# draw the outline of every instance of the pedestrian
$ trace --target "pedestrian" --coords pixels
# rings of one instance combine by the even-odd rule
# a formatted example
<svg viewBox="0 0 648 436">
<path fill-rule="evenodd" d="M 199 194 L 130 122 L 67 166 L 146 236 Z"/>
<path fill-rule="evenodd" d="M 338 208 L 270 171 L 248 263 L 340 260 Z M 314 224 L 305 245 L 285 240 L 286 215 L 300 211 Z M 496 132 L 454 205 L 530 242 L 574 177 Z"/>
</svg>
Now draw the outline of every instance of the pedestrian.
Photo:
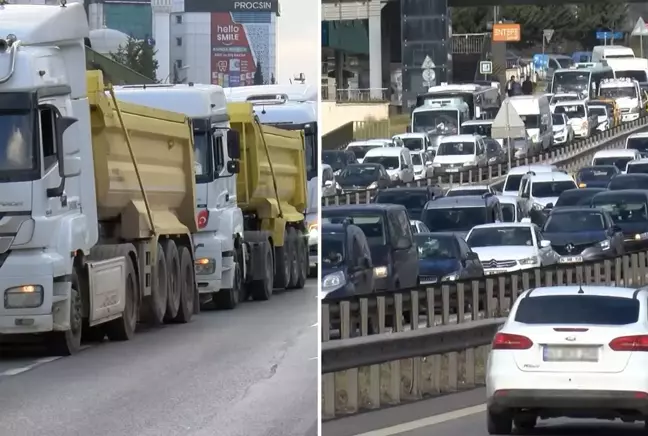
<svg viewBox="0 0 648 436">
<path fill-rule="evenodd" d="M 526 76 L 522 84 L 522 91 L 524 95 L 532 95 L 533 93 L 533 84 L 529 76 Z"/>
<path fill-rule="evenodd" d="M 513 91 L 515 83 L 516 83 L 516 78 L 515 76 L 511 76 L 511 77 L 507 84 L 506 91 L 508 96 L 510 97 L 514 95 Z"/>
</svg>

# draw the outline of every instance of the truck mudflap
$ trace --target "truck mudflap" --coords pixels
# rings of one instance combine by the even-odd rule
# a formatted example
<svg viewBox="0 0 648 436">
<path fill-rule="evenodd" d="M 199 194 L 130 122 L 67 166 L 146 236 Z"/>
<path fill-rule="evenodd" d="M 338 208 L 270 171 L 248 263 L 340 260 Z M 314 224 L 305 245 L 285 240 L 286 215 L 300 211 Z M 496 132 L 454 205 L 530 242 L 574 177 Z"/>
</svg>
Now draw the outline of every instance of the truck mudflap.
<svg viewBox="0 0 648 436">
<path fill-rule="evenodd" d="M 270 232 L 262 231 L 245 231 L 243 236 L 244 242 L 247 246 L 249 255 L 246 281 L 264 280 L 265 262 L 265 247 L 270 244 Z M 271 252 L 274 252 L 271 247 Z"/>
</svg>

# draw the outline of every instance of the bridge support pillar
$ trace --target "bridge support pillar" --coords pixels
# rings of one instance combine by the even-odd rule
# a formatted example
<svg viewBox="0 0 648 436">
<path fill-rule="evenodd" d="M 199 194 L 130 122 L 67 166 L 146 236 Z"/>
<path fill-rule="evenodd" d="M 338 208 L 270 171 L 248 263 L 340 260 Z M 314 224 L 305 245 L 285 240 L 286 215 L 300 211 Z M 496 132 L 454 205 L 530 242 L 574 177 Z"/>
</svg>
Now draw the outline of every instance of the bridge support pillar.
<svg viewBox="0 0 648 436">
<path fill-rule="evenodd" d="M 383 71 L 382 60 L 382 30 L 380 10 L 379 8 L 377 14 L 370 14 L 368 18 L 369 55 L 369 75 L 370 95 L 372 99 L 381 99 L 383 96 L 382 87 L 383 89 L 383 79 L 382 75 Z"/>
</svg>

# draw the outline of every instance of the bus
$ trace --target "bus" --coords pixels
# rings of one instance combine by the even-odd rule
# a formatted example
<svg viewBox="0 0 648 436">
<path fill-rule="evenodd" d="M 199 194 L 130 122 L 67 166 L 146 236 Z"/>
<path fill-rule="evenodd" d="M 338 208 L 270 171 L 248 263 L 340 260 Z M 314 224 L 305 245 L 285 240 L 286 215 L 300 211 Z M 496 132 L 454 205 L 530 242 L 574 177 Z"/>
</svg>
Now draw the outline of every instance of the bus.
<svg viewBox="0 0 648 436">
<path fill-rule="evenodd" d="M 442 99 L 461 98 L 468 105 L 471 119 L 480 119 L 487 113 L 498 110 L 501 105 L 501 97 L 498 87 L 494 86 L 486 86 L 478 84 L 450 84 L 430 87 L 427 93 L 423 94 L 417 96 L 416 108 L 423 106 L 428 102 L 434 100 Z"/>
<path fill-rule="evenodd" d="M 597 96 L 601 81 L 605 79 L 616 78 L 614 71 L 611 67 L 597 63 L 578 63 L 567 69 L 559 69 L 554 72 L 551 84 L 551 93 L 569 93 L 573 92 L 587 95 L 594 100 Z"/>
</svg>

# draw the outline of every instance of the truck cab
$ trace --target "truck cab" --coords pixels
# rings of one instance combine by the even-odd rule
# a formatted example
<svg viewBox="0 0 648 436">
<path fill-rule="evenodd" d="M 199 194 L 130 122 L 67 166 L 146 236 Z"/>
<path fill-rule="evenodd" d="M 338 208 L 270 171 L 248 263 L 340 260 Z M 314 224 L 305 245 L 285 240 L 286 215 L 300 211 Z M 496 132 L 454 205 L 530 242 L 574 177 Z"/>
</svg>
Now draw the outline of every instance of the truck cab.
<svg viewBox="0 0 648 436">
<path fill-rule="evenodd" d="M 599 97 L 613 99 L 617 102 L 621 112 L 622 122 L 627 122 L 637 120 L 642 113 L 644 104 L 643 99 L 643 94 L 637 81 L 628 77 L 623 78 L 609 79 L 601 81 L 599 92 Z"/>
</svg>

